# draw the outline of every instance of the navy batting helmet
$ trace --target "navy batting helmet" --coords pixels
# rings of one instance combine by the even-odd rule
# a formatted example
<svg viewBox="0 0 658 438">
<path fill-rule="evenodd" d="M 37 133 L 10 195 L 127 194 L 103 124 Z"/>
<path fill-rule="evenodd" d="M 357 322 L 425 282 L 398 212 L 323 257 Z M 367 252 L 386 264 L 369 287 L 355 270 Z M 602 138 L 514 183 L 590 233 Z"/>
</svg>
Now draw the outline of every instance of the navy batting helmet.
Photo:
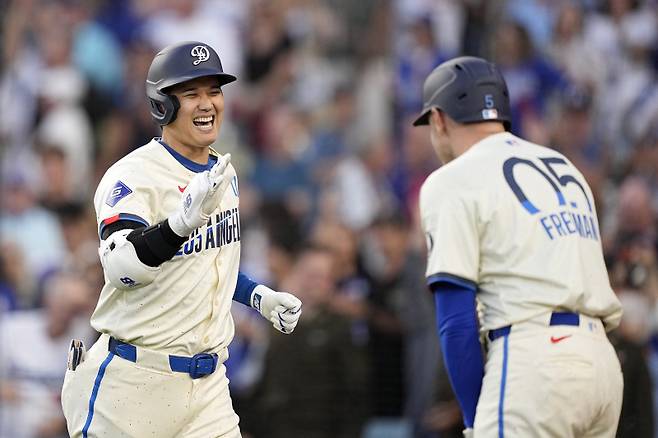
<svg viewBox="0 0 658 438">
<path fill-rule="evenodd" d="M 429 116 L 432 108 L 436 108 L 445 112 L 454 120 L 461 123 L 473 123 L 485 121 L 499 121 L 503 123 L 506 130 L 510 130 L 511 124 L 511 112 L 507 85 L 502 75 L 495 65 L 481 58 L 464 56 L 452 59 L 443 63 L 434 69 L 425 82 L 423 88 L 423 109 L 421 115 L 413 122 L 414 126 L 425 125 L 429 124 Z"/>
<path fill-rule="evenodd" d="M 153 60 L 149 69 L 146 82 L 146 91 L 151 107 L 151 115 L 161 125 L 166 125 L 174 121 L 179 107 L 178 98 L 167 93 L 167 89 L 173 86 L 199 77 L 214 76 L 218 78 L 220 86 L 235 81 L 237 77 L 224 73 L 220 59 L 216 52 L 209 45 L 199 42 L 183 42 L 166 47 L 157 54 Z"/>
</svg>

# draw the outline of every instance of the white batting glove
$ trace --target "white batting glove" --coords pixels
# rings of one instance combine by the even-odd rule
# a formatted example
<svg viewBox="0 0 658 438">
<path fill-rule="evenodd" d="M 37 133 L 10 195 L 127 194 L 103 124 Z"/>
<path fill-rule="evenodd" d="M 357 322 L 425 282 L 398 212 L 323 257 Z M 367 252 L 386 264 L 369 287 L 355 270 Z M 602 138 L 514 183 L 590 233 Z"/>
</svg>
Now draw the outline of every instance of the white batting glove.
<svg viewBox="0 0 658 438">
<path fill-rule="evenodd" d="M 262 316 L 271 322 L 276 329 L 285 334 L 289 334 L 293 332 L 298 322 L 302 312 L 302 302 L 292 294 L 284 292 L 277 292 L 263 285 L 259 285 L 254 288 L 250 302 L 251 306 L 260 312 Z"/>
<path fill-rule="evenodd" d="M 199 227 L 207 223 L 210 216 L 218 207 L 222 197 L 230 182 L 226 170 L 231 158 L 229 153 L 220 158 L 216 164 L 208 171 L 198 173 L 188 184 L 181 198 L 182 202 L 178 210 L 167 219 L 173 232 L 182 237 L 186 237 Z"/>
<path fill-rule="evenodd" d="M 473 438 L 474 436 L 474 432 L 472 428 L 467 428 L 463 430 L 463 437 L 466 438 Z"/>
</svg>

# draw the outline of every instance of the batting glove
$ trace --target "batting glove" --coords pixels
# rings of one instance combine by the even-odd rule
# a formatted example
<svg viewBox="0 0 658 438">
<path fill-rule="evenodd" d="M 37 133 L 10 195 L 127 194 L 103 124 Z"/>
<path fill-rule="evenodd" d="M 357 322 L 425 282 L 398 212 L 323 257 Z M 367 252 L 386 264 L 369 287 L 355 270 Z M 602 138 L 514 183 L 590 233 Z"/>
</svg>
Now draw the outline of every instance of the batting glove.
<svg viewBox="0 0 658 438">
<path fill-rule="evenodd" d="M 171 229 L 179 236 L 186 237 L 199 227 L 206 224 L 211 214 L 218 208 L 222 197 L 230 182 L 226 170 L 231 158 L 230 154 L 226 154 L 208 171 L 198 173 L 188 184 L 182 195 L 182 201 L 178 210 L 168 219 Z"/>
<path fill-rule="evenodd" d="M 285 334 L 289 334 L 293 332 L 298 322 L 302 312 L 302 302 L 292 294 L 284 292 L 277 292 L 263 285 L 259 285 L 255 287 L 251 297 L 251 306 L 259 311 L 263 317 L 270 321 L 277 330 Z"/>
<path fill-rule="evenodd" d="M 467 428 L 463 430 L 463 437 L 466 438 L 473 438 L 474 436 L 474 432 L 472 428 Z"/>
</svg>

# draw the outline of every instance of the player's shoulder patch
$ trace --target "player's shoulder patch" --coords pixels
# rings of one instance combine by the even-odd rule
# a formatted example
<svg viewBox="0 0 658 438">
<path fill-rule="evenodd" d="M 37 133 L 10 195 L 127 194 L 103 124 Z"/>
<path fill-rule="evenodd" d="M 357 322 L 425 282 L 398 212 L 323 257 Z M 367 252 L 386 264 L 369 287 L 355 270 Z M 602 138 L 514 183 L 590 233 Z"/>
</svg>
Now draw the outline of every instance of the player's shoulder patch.
<svg viewBox="0 0 658 438">
<path fill-rule="evenodd" d="M 105 203 L 111 207 L 113 207 L 122 199 L 132 193 L 132 191 L 126 184 L 119 180 L 113 185 L 113 186 L 108 195 Z"/>
</svg>

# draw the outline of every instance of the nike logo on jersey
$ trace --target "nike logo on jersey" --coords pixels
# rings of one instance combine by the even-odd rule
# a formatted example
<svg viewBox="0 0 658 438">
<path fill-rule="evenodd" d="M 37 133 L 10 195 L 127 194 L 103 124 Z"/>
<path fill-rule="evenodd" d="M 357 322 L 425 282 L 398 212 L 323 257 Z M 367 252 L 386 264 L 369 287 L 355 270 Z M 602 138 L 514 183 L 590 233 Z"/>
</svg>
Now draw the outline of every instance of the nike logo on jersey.
<svg viewBox="0 0 658 438">
<path fill-rule="evenodd" d="M 554 344 L 558 343 L 572 336 L 573 335 L 564 335 L 566 336 L 557 337 L 551 336 L 550 341 Z"/>
<path fill-rule="evenodd" d="M 182 187 L 180 186 L 178 186 L 178 190 L 182 193 L 184 192 L 187 187 L 187 185 L 186 185 Z"/>
</svg>

